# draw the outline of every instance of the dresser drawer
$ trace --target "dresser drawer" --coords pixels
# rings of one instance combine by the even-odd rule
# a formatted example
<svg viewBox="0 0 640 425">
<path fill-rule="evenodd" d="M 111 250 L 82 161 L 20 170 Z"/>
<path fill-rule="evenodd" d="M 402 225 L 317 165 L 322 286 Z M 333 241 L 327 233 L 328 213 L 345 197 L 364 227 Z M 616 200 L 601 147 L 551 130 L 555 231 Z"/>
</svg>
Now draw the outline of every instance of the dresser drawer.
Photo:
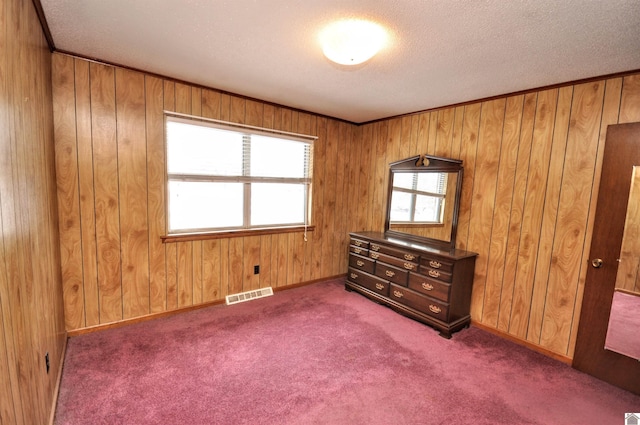
<svg viewBox="0 0 640 425">
<path fill-rule="evenodd" d="M 349 255 L 349 266 L 355 268 L 359 269 L 372 274 L 374 273 L 375 261 L 367 257 L 362 256 L 354 254 Z"/>
<path fill-rule="evenodd" d="M 446 282 L 452 282 L 452 273 L 437 269 L 433 269 L 428 267 L 420 266 L 420 272 L 426 276 Z"/>
<path fill-rule="evenodd" d="M 353 282 L 359 285 L 367 288 L 384 296 L 388 296 L 389 292 L 389 284 L 388 282 L 377 277 L 360 271 L 360 270 L 349 268 L 348 273 L 348 279 Z"/>
<path fill-rule="evenodd" d="M 351 253 L 352 253 L 364 256 L 368 256 L 369 254 L 369 250 L 365 248 L 359 247 L 352 245 L 350 245 L 349 249 Z"/>
<path fill-rule="evenodd" d="M 389 255 L 406 261 L 411 261 L 419 264 L 419 256 L 410 252 L 400 249 L 398 249 L 378 244 L 371 242 L 369 248 L 371 251 Z"/>
<path fill-rule="evenodd" d="M 375 269 L 375 274 L 382 278 L 398 284 L 406 286 L 408 277 L 408 271 L 383 263 L 377 261 Z"/>
<path fill-rule="evenodd" d="M 445 261 L 441 259 L 427 256 L 423 256 L 421 259 L 420 264 L 426 268 L 442 271 L 446 272 L 451 273 L 453 269 L 453 262 Z"/>
<path fill-rule="evenodd" d="M 425 296 L 406 288 L 391 284 L 389 291 L 390 293 L 390 298 L 396 301 L 427 314 L 442 321 L 447 321 L 448 317 L 448 304 L 436 300 Z"/>
<path fill-rule="evenodd" d="M 431 279 L 423 275 L 411 272 L 409 275 L 409 282 L 408 287 L 413 290 L 445 302 L 449 302 L 450 290 L 450 285 L 446 283 Z"/>
<path fill-rule="evenodd" d="M 350 240 L 350 245 L 352 245 L 359 248 L 368 249 L 369 247 L 369 242 L 367 241 L 355 238 L 352 237 Z"/>
<path fill-rule="evenodd" d="M 393 256 L 377 252 L 371 251 L 369 253 L 369 257 L 375 260 L 389 264 L 405 270 L 414 271 L 418 271 L 419 267 L 417 263 L 406 260 Z"/>
</svg>

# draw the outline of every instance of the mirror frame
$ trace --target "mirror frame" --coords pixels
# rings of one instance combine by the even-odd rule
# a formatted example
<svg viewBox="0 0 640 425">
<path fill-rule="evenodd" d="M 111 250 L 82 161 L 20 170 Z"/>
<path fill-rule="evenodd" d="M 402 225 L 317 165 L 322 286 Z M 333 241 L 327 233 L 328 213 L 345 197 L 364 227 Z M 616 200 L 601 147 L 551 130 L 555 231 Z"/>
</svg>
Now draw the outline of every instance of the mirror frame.
<svg viewBox="0 0 640 425">
<path fill-rule="evenodd" d="M 434 245 L 442 249 L 454 250 L 455 248 L 462 184 L 463 173 L 462 160 L 453 159 L 427 155 L 418 155 L 413 157 L 390 163 L 387 196 L 387 206 L 384 231 L 386 237 L 395 237 L 404 239 L 429 245 Z M 447 241 L 414 235 L 407 233 L 391 230 L 390 225 L 391 200 L 393 188 L 393 177 L 395 173 L 404 173 L 402 172 L 425 173 L 443 172 L 448 173 L 457 173 L 456 191 L 454 195 L 454 204 L 450 239 Z"/>
</svg>

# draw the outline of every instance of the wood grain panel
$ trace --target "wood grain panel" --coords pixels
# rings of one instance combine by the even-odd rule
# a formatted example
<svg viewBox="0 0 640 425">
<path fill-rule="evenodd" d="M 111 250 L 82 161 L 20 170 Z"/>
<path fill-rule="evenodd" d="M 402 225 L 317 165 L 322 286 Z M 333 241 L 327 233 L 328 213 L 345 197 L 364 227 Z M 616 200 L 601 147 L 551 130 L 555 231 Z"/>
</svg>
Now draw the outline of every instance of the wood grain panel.
<svg viewBox="0 0 640 425">
<path fill-rule="evenodd" d="M 62 274 L 64 283 L 65 301 L 71 307 L 77 306 L 80 308 L 68 308 L 69 313 L 65 318 L 68 328 L 85 327 L 82 255 L 82 246 L 80 222 L 78 168 L 77 164 L 76 121 L 74 107 L 75 102 L 74 61 L 71 57 L 59 57 L 55 63 L 57 71 L 53 77 L 53 92 L 56 97 L 53 106 L 54 119 L 56 123 L 54 130 L 54 135 L 56 142 L 56 170 L 58 190 L 58 210 L 60 233 L 60 247 Z"/>
<path fill-rule="evenodd" d="M 222 291 L 221 286 L 221 245 L 220 240 L 203 240 L 203 302 L 210 302 L 221 298 Z"/>
<path fill-rule="evenodd" d="M 177 296 L 178 308 L 193 305 L 193 241 L 177 243 Z"/>
<path fill-rule="evenodd" d="M 273 286 L 272 279 L 273 272 L 272 259 L 272 243 L 273 235 L 264 235 L 260 237 L 260 258 L 259 262 L 260 268 L 259 287 L 268 287 Z"/>
<path fill-rule="evenodd" d="M 84 323 L 84 298 L 82 276 L 82 248 L 77 164 L 73 157 L 77 150 L 74 102 L 74 68 L 72 59 L 61 60 L 61 72 L 51 73 L 52 58 L 32 2 L 3 1 L 0 10 L 0 144 L 0 423 L 25 425 L 48 423 L 55 395 L 56 373 L 45 374 L 44 353 L 49 352 L 51 367 L 57 370 L 66 340 L 61 275 L 61 248 L 65 250 L 65 275 L 75 280 L 65 289 L 79 304 L 72 313 L 72 320 Z M 69 225 L 70 233 L 60 238 L 58 232 L 59 220 L 56 193 L 55 169 L 64 163 L 72 169 L 59 171 L 66 183 L 75 180 L 75 188 L 64 187 L 65 194 L 72 203 L 64 206 L 63 225 Z M 61 130 L 64 136 L 61 145 L 70 158 L 54 154 L 54 134 Z M 52 98 L 53 89 L 62 96 L 54 102 Z M 73 261 L 81 268 L 75 270 L 68 269 Z M 53 125 L 54 117 L 61 118 Z M 64 98 L 69 104 L 61 104 Z"/>
<path fill-rule="evenodd" d="M 633 74 L 635 75 L 630 75 L 623 78 L 622 94 L 620 106 L 619 122 L 620 124 L 625 123 L 640 122 L 640 74 Z"/>
<path fill-rule="evenodd" d="M 526 339 L 535 274 L 536 259 L 541 225 L 544 208 L 544 200 L 553 135 L 556 104 L 558 91 L 554 89 L 538 93 L 538 98 L 529 166 L 521 226 L 521 239 L 519 245 L 513 300 L 513 307 L 511 312 L 510 333 L 522 339 Z"/>
<path fill-rule="evenodd" d="M 496 192 L 488 260 L 483 312 L 482 322 L 496 329 L 500 307 L 504 278 L 505 259 L 507 245 L 513 193 L 517 162 L 524 96 L 507 97 L 498 172 Z"/>
<path fill-rule="evenodd" d="M 166 294 L 165 298 L 166 306 L 166 310 L 173 310 L 178 308 L 178 277 L 177 254 L 177 244 L 167 244 L 165 248 L 166 287 Z M 163 81 L 163 104 L 165 110 L 176 112 L 176 84 L 171 81 Z M 166 189 L 164 185 L 166 184 L 166 171 L 165 164 L 163 161 L 163 177 L 162 182 L 165 195 L 163 197 L 166 204 Z M 166 215 L 166 205 L 163 203 L 163 214 L 165 218 L 165 226 L 168 226 Z M 165 146 L 163 141 L 162 152 L 165 157 Z M 164 138 L 164 119 L 163 117 L 163 140 Z M 166 233 L 166 227 L 161 232 Z M 182 90 L 183 94 L 186 91 Z"/>
<path fill-rule="evenodd" d="M 91 96 L 89 63 L 81 60 L 75 60 L 75 87 L 77 154 L 80 207 L 82 254 L 83 286 L 85 314 L 85 326 L 93 326 L 100 323 L 98 299 L 99 295 L 97 262 L 94 181 L 91 116 L 90 109 Z"/>
<path fill-rule="evenodd" d="M 228 294 L 233 294 L 243 292 L 243 252 L 244 238 L 233 238 L 228 241 L 229 246 L 228 248 L 229 252 L 228 257 L 228 280 L 229 284 L 228 289 Z"/>
<path fill-rule="evenodd" d="M 518 155 L 515 173 L 513 194 L 511 200 L 511 206 L 509 226 L 505 256 L 505 263 L 497 329 L 508 333 L 511 318 L 517 266 L 518 251 L 521 235 L 522 221 L 530 159 L 537 102 L 537 93 L 531 93 L 524 96 L 524 101 L 519 140 Z"/>
<path fill-rule="evenodd" d="M 605 82 L 595 82 L 575 86 L 571 112 L 571 117 L 567 145 L 566 161 L 564 166 L 562 190 L 558 207 L 558 225 L 556 229 L 552 255 L 553 265 L 550 270 L 540 343 L 555 352 L 564 353 L 568 352 L 568 346 L 577 288 L 587 223 L 590 189 L 593 179 L 602 110 Z"/>
<path fill-rule="evenodd" d="M 480 123 L 481 107 L 481 103 L 476 104 L 465 106 L 465 113 L 463 121 L 461 159 L 463 160 L 464 174 L 461 195 L 458 228 L 458 232 L 456 242 L 457 247 L 461 249 L 468 249 L 469 226 L 471 217 L 472 199 L 475 176 L 476 155 L 478 142 L 478 131 Z"/>
<path fill-rule="evenodd" d="M 215 119 L 220 119 L 221 96 L 219 92 L 214 91 L 210 90 L 203 90 L 202 97 L 202 104 L 201 111 L 203 117 Z"/>
<path fill-rule="evenodd" d="M 324 240 L 323 236 L 324 224 L 324 199 L 325 185 L 324 183 L 326 167 L 322 167 L 314 166 L 313 175 L 312 200 L 312 223 L 316 224 L 316 229 L 314 233 L 314 244 L 312 258 L 312 279 L 319 279 L 324 273 L 322 252 Z M 313 158 L 314 164 L 320 164 L 325 163 L 326 147 L 326 118 L 316 118 L 315 134 L 319 137 L 314 141 Z"/>
<path fill-rule="evenodd" d="M 474 181 L 472 212 L 469 228 L 469 235 L 468 242 L 470 249 L 479 253 L 476 261 L 474 283 L 472 297 L 471 317 L 480 320 L 483 314 L 483 299 L 485 290 L 489 251 L 485 241 L 491 240 L 492 220 L 494 211 L 497 181 L 506 102 L 505 98 L 483 103 L 482 105 Z"/>
<path fill-rule="evenodd" d="M 260 287 L 260 274 L 254 274 L 254 266 L 259 266 L 261 257 L 261 236 L 243 237 L 243 252 L 242 256 L 243 264 L 242 268 L 243 276 L 242 291 L 247 291 L 257 289 Z"/>
<path fill-rule="evenodd" d="M 203 301 L 203 265 L 204 261 L 203 256 L 203 241 L 193 241 L 192 243 L 193 257 L 192 255 L 193 262 L 192 266 L 193 274 L 193 304 L 201 304 Z"/>
<path fill-rule="evenodd" d="M 118 173 L 121 253 L 123 318 L 138 317 L 149 313 L 149 243 L 147 197 L 147 165 L 145 87 L 144 75 L 136 72 L 116 69 L 116 101 Z"/>
<path fill-rule="evenodd" d="M 557 223 L 557 215 L 566 151 L 567 136 L 573 91 L 573 87 L 564 87 L 559 89 L 550 162 L 545 195 L 543 217 L 541 228 L 531 306 L 531 310 L 527 335 L 527 340 L 538 344 L 540 340 L 540 332 L 545 304 L 549 271 L 552 264 L 552 250 Z"/>
<path fill-rule="evenodd" d="M 147 163 L 147 200 L 149 247 L 149 281 L 150 313 L 157 313 L 165 311 L 167 303 L 167 291 L 166 257 L 165 246 L 160 239 L 165 233 L 166 226 L 165 213 L 165 168 L 164 121 L 162 113 L 164 106 L 164 97 L 163 80 L 148 75 L 145 79 L 145 88 Z"/>
<path fill-rule="evenodd" d="M 98 262 L 99 301 L 100 311 L 100 323 L 106 323 L 122 320 L 122 296 L 121 273 L 118 175 L 116 128 L 115 81 L 115 68 L 91 62 L 90 66 L 91 78 L 91 103 L 94 179 L 96 218 L 96 239 Z"/>
</svg>

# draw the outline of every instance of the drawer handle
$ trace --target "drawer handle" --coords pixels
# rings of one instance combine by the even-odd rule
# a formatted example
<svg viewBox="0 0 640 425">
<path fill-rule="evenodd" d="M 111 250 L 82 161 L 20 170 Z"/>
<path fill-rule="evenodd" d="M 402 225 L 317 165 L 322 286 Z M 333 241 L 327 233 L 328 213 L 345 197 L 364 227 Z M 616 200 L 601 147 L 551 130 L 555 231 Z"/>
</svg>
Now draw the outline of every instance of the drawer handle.
<svg viewBox="0 0 640 425">
<path fill-rule="evenodd" d="M 378 251 L 380 250 L 380 246 L 379 245 L 371 244 L 370 248 L 374 251 Z"/>
<path fill-rule="evenodd" d="M 414 270 L 414 264 L 410 263 L 404 263 L 404 268 L 408 270 Z"/>
<path fill-rule="evenodd" d="M 432 285 L 428 283 L 422 283 L 421 285 L 424 290 L 430 291 L 434 289 L 433 285 Z"/>
<path fill-rule="evenodd" d="M 375 283 L 377 284 L 375 285 L 378 290 L 382 290 L 384 289 L 384 285 L 379 283 Z"/>
<path fill-rule="evenodd" d="M 415 256 L 411 254 L 404 254 L 404 259 L 411 261 L 415 259 Z"/>
<path fill-rule="evenodd" d="M 354 253 L 359 254 L 362 252 L 362 249 L 358 248 L 354 248 L 353 251 Z"/>
<path fill-rule="evenodd" d="M 357 240 L 355 240 L 354 243 L 354 245 L 359 247 L 362 246 L 362 242 Z"/>
<path fill-rule="evenodd" d="M 395 276 L 395 272 L 388 270 L 386 271 L 385 272 L 386 276 L 391 277 Z"/>
<path fill-rule="evenodd" d="M 436 278 L 440 277 L 440 272 L 435 270 L 429 270 L 428 272 L 429 276 Z"/>
<path fill-rule="evenodd" d="M 399 291 L 395 290 L 394 289 L 393 294 L 394 296 L 398 298 L 402 298 L 403 297 L 403 293 Z"/>
<path fill-rule="evenodd" d="M 380 254 L 373 252 L 371 252 L 370 255 L 370 257 L 374 259 L 378 259 Z"/>
<path fill-rule="evenodd" d="M 429 263 L 430 266 L 434 268 L 439 268 L 443 265 L 439 262 L 434 260 L 431 260 Z"/>
<path fill-rule="evenodd" d="M 438 307 L 434 305 L 429 305 L 429 310 L 432 312 L 437 314 L 441 312 L 442 311 L 441 308 Z"/>
<path fill-rule="evenodd" d="M 362 261 L 361 260 L 357 260 L 356 262 L 357 266 L 361 267 L 364 266 L 365 263 Z"/>
<path fill-rule="evenodd" d="M 351 273 L 350 276 L 352 279 L 357 279 L 358 277 L 359 276 L 355 273 Z"/>
</svg>

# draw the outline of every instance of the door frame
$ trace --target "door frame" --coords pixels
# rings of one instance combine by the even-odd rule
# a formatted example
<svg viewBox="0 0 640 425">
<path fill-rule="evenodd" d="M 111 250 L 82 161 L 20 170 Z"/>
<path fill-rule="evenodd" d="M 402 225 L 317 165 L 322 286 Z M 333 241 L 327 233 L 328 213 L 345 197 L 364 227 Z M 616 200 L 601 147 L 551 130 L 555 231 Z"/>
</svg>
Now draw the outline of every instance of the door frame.
<svg viewBox="0 0 640 425">
<path fill-rule="evenodd" d="M 634 165 L 640 165 L 640 123 L 610 125 L 607 129 L 599 190 L 590 251 L 588 270 L 586 276 L 579 324 L 572 367 L 636 394 L 640 394 L 640 361 L 605 349 L 604 348 L 617 274 L 618 264 L 617 260 L 621 249 L 631 181 L 631 170 Z M 604 260 L 601 268 L 596 268 L 591 265 L 591 261 L 596 258 Z M 621 202 L 612 204 L 613 199 Z"/>
</svg>

